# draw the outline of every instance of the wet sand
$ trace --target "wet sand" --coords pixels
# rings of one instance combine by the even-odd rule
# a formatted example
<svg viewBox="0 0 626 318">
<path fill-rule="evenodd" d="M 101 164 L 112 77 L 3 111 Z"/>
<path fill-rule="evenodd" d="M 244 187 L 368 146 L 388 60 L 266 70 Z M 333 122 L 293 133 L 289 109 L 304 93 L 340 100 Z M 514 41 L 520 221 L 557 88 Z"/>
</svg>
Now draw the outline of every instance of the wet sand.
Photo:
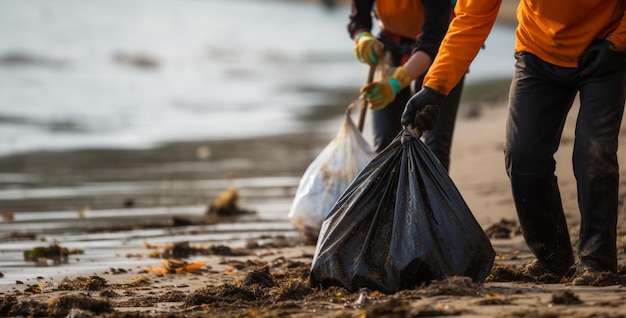
<svg viewBox="0 0 626 318">
<path fill-rule="evenodd" d="M 93 149 L 76 151 L 31 153 L 0 158 L 0 302 L 0 316 L 67 317 L 406 317 L 456 316 L 469 317 L 623 317 L 626 310 L 626 207 L 626 181 L 620 181 L 620 205 L 618 243 L 620 272 L 603 278 L 590 287 L 572 286 L 569 280 L 547 276 L 529 277 L 520 270 L 520 266 L 533 259 L 515 227 L 515 213 L 503 161 L 502 147 L 506 114 L 505 96 L 501 92 L 479 100 L 463 103 L 454 139 L 450 175 L 480 224 L 492 236 L 491 241 L 498 255 L 491 274 L 483 284 L 474 284 L 462 278 L 453 278 L 389 295 L 370 290 L 351 292 L 341 288 L 320 288 L 310 285 L 307 278 L 315 246 L 303 241 L 288 221 L 287 213 L 298 182 L 306 167 L 335 134 L 341 119 L 303 126 L 302 134 L 233 140 L 182 142 L 144 150 Z M 573 244 L 577 242 L 579 220 L 571 156 L 576 110 L 575 106 L 568 119 L 560 148 L 556 155 L 558 177 Z M 238 217 L 206 218 L 205 211 L 214 198 L 230 187 L 238 189 L 241 199 L 239 206 L 254 212 Z M 48 259 L 42 264 L 24 260 L 23 252 L 38 246 L 49 246 L 55 243 L 67 248 L 70 253 L 59 265 Z M 620 163 L 626 158 L 626 127 L 620 135 Z M 502 230 L 495 235 L 494 227 L 499 225 Z"/>
<path fill-rule="evenodd" d="M 307 282 L 314 246 L 304 242 L 288 221 L 287 214 L 298 181 L 306 167 L 336 132 L 338 122 L 304 134 L 241 140 L 178 143 L 148 150 L 98 150 L 20 155 L 0 159 L 1 174 L 12 173 L 13 183 L 2 183 L 2 213 L 13 212 L 13 220 L 3 219 L 0 245 L 3 256 L 0 315 L 52 316 L 63 317 L 70 313 L 104 317 L 199 316 L 230 317 L 234 316 L 355 317 L 452 315 L 466 317 L 589 317 L 593 316 L 618 317 L 625 311 L 626 283 L 625 257 L 626 245 L 625 209 L 621 208 L 618 246 L 620 272 L 597 282 L 597 287 L 579 287 L 553 277 L 528 277 L 519 269 L 522 264 L 532 259 L 519 233 L 515 229 L 491 240 L 497 254 L 495 267 L 485 283 L 476 285 L 458 277 L 390 295 L 368 290 L 352 293 L 340 288 L 316 288 Z M 503 163 L 502 145 L 506 112 L 505 98 L 501 97 L 463 104 L 453 144 L 451 176 L 478 221 L 488 233 L 503 220 L 515 221 L 515 214 Z M 561 147 L 557 154 L 559 182 L 574 246 L 576 242 L 579 221 L 575 185 L 570 161 L 576 106 L 568 118 Z M 257 212 L 243 217 L 208 221 L 203 215 L 212 199 L 229 187 L 238 188 L 241 196 L 240 206 Z M 81 248 L 83 253 L 69 255 L 66 264 L 39 266 L 20 259 L 23 251 L 36 246 L 46 246 L 55 243 L 70 249 Z M 626 157 L 625 128 L 620 139 L 620 158 Z M 620 202 L 624 206 L 626 187 L 621 181 Z M 18 183 L 22 187 L 20 199 L 11 191 Z M 32 228 L 28 225 L 54 225 L 47 229 Z M 57 216 L 38 222 L 36 213 L 44 217 Z M 169 206 L 162 215 L 154 212 Z"/>
</svg>

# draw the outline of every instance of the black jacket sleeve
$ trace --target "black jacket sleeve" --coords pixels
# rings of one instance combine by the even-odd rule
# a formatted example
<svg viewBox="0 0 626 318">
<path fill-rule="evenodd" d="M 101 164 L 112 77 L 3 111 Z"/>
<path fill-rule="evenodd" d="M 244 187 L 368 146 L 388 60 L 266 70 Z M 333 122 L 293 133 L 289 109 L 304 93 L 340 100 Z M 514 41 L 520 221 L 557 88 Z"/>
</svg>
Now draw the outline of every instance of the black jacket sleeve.
<svg viewBox="0 0 626 318">
<path fill-rule="evenodd" d="M 351 11 L 349 17 L 349 22 L 347 26 L 348 32 L 352 40 L 356 34 L 361 31 L 371 31 L 372 27 L 372 18 L 371 13 L 373 9 L 374 0 L 351 0 Z"/>
<path fill-rule="evenodd" d="M 418 37 L 414 46 L 413 52 L 420 51 L 427 53 L 433 60 L 437 54 L 439 46 L 447 31 L 450 20 L 452 9 L 452 5 L 450 0 L 422 0 L 424 11 L 424 22 L 422 32 Z"/>
</svg>

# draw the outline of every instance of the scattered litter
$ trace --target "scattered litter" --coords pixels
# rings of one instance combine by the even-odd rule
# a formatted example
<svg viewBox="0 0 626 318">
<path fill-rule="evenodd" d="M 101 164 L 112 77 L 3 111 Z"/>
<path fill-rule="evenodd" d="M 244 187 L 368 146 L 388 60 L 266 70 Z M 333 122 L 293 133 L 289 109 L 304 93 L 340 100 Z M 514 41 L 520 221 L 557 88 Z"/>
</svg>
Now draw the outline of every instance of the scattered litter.
<svg viewBox="0 0 626 318">
<path fill-rule="evenodd" d="M 155 275 L 160 275 L 180 273 L 190 273 L 202 269 L 206 267 L 206 262 L 191 262 L 181 261 L 172 259 L 168 259 L 162 261 L 163 266 L 159 267 L 147 267 L 146 270 L 149 273 Z"/>
<path fill-rule="evenodd" d="M 240 198 L 239 194 L 238 189 L 234 188 L 229 188 L 218 195 L 212 202 L 209 206 L 204 215 L 211 217 L 212 216 L 224 217 L 229 216 L 236 216 L 256 213 L 256 211 L 249 210 L 245 209 L 239 207 L 239 202 Z"/>
<path fill-rule="evenodd" d="M 560 291 L 555 293 L 552 295 L 552 299 L 550 303 L 553 304 L 568 305 L 581 304 L 583 303 L 578 296 L 573 293 L 574 292 L 567 290 L 563 290 L 565 291 Z"/>
<path fill-rule="evenodd" d="M 502 218 L 499 222 L 492 225 L 487 228 L 485 232 L 489 238 L 494 239 L 509 239 L 516 235 L 521 235 L 521 228 L 519 224 L 516 220 L 510 220 Z"/>
<path fill-rule="evenodd" d="M 53 244 L 47 247 L 36 247 L 31 250 L 26 250 L 23 252 L 24 260 L 30 262 L 34 262 L 38 265 L 52 265 L 67 264 L 69 255 L 81 254 L 85 253 L 80 249 L 73 249 L 71 250 L 56 244 Z"/>
</svg>

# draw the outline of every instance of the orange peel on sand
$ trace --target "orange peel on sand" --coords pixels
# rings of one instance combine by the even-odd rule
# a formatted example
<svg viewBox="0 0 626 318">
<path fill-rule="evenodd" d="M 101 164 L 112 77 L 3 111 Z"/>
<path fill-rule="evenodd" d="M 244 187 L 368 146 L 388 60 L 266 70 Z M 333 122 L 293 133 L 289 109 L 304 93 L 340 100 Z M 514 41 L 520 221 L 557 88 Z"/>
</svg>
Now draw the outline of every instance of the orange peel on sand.
<svg viewBox="0 0 626 318">
<path fill-rule="evenodd" d="M 162 260 L 163 266 L 159 267 L 147 267 L 146 270 L 149 273 L 155 275 L 161 275 L 179 273 L 190 273 L 203 268 L 206 266 L 206 262 L 191 262 L 181 261 L 172 259 Z"/>
</svg>

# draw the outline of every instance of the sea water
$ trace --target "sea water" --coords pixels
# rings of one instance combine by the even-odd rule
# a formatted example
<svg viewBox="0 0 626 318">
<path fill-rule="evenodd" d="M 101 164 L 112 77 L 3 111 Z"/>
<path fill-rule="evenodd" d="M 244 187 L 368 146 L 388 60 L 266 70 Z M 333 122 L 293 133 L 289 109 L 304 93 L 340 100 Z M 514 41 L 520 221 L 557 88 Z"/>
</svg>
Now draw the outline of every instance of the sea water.
<svg viewBox="0 0 626 318">
<path fill-rule="evenodd" d="M 356 97 L 368 70 L 353 57 L 353 44 L 346 31 L 349 8 L 343 4 L 331 9 L 316 2 L 300 1 L 216 0 L 4 0 L 0 2 L 0 149 L 0 155 L 37 150 L 111 147 L 116 148 L 137 148 L 150 147 L 163 142 L 202 139 L 220 139 L 292 132 L 299 129 L 303 115 L 313 106 L 329 102 L 328 90 L 353 89 Z M 497 25 L 472 67 L 467 81 L 512 75 L 513 29 Z"/>
</svg>

